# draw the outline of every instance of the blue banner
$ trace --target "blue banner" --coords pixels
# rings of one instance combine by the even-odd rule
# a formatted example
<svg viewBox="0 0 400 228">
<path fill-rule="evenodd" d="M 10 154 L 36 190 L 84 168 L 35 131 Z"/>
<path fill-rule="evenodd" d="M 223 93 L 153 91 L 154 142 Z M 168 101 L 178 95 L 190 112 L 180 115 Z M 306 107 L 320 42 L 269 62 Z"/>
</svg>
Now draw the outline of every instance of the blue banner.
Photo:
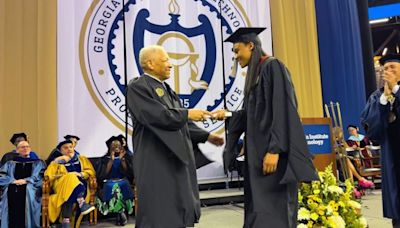
<svg viewBox="0 0 400 228">
<path fill-rule="evenodd" d="M 391 17 L 396 16 L 400 16 L 400 3 L 395 3 L 397 4 L 381 5 L 383 6 L 370 7 L 369 10 L 369 19 L 372 20 L 378 19 Z"/>
<path fill-rule="evenodd" d="M 332 152 L 331 139 L 330 126 L 327 124 L 305 124 L 307 125 L 303 125 L 305 135 L 309 150 L 312 154 L 329 154 Z"/>
</svg>

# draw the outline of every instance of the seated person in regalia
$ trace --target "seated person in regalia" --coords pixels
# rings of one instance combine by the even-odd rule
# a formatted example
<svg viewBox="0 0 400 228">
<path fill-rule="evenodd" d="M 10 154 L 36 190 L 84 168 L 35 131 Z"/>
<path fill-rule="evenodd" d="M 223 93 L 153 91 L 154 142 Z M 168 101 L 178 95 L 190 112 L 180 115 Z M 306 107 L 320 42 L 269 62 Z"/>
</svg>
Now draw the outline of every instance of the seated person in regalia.
<svg viewBox="0 0 400 228">
<path fill-rule="evenodd" d="M 61 214 L 62 218 L 63 227 L 69 227 L 70 219 L 72 215 L 75 202 L 78 208 L 77 212 L 86 215 L 95 209 L 95 207 L 88 204 L 90 196 L 87 180 L 91 177 L 95 177 L 95 171 L 90 161 L 85 156 L 79 155 L 75 152 L 72 141 L 66 140 L 58 144 L 57 149 L 63 154 L 53 160 L 47 168 L 45 175 L 49 177 L 50 184 L 52 191 L 49 200 L 49 219 L 53 224 Z"/>
<path fill-rule="evenodd" d="M 106 215 L 109 213 L 116 213 L 116 225 L 125 225 L 127 222 L 127 214 L 131 214 L 133 211 L 133 192 L 130 184 L 133 180 L 133 166 L 132 155 L 126 151 L 121 137 L 113 136 L 105 142 L 109 151 L 101 159 L 101 163 L 97 170 L 97 176 L 98 182 L 101 188 L 96 201 L 96 204 L 102 214 Z"/>
<path fill-rule="evenodd" d="M 16 152 L 18 156 L 13 157 L 13 159 L 6 162 L 0 169 L 0 185 L 3 189 L 3 193 L 1 196 L 0 208 L 1 220 L 1 228 L 16 227 L 30 227 L 35 228 L 40 227 L 41 198 L 40 193 L 42 182 L 42 173 L 41 171 L 45 169 L 45 164 L 36 155 L 31 157 L 31 148 L 28 141 L 20 141 L 16 146 Z"/>
</svg>

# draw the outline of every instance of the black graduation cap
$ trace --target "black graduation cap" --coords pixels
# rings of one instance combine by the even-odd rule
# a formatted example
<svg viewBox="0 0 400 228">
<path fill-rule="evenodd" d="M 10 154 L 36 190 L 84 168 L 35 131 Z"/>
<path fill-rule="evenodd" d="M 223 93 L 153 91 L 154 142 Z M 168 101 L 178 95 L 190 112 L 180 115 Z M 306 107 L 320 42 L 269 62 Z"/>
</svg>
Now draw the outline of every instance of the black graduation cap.
<svg viewBox="0 0 400 228">
<path fill-rule="evenodd" d="M 354 125 L 349 125 L 348 124 L 347 129 L 352 128 L 354 128 L 358 130 L 358 127 Z"/>
<path fill-rule="evenodd" d="M 66 144 L 72 144 L 72 141 L 70 140 L 65 140 L 61 142 L 57 145 L 57 149 L 60 150 L 61 150 L 61 147 Z"/>
<path fill-rule="evenodd" d="M 126 137 L 123 135 L 121 134 L 117 136 L 120 140 L 121 138 L 121 142 L 123 139 L 126 140 Z"/>
<path fill-rule="evenodd" d="M 112 142 L 114 141 L 118 141 L 122 144 L 121 145 L 123 144 L 122 140 L 120 136 L 113 136 L 109 138 L 106 142 L 107 147 L 110 148 Z"/>
<path fill-rule="evenodd" d="M 73 135 L 68 135 L 64 136 L 64 139 L 68 140 L 72 138 L 74 138 L 79 141 L 81 139 L 77 136 Z"/>
<path fill-rule="evenodd" d="M 241 42 L 245 43 L 250 42 L 254 42 L 259 34 L 267 28 L 264 27 L 243 27 L 238 29 L 226 39 L 225 40 L 224 42 L 238 43 Z"/>
<path fill-rule="evenodd" d="M 22 137 L 26 140 L 27 140 L 27 136 L 26 134 L 22 132 L 23 133 L 17 133 L 13 134 L 10 140 L 11 143 L 14 144 L 17 138 Z"/>
<path fill-rule="evenodd" d="M 384 56 L 382 56 L 379 60 L 380 64 L 383 65 L 388 62 L 396 62 L 400 63 L 400 54 L 393 53 L 389 53 L 391 54 L 388 54 Z"/>
</svg>

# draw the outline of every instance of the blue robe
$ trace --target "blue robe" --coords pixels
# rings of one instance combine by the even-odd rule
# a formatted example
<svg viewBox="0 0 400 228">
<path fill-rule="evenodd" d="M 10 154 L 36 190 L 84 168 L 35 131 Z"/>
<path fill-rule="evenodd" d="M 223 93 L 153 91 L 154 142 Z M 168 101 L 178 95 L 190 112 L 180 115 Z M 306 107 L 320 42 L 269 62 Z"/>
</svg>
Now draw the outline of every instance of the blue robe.
<svg viewBox="0 0 400 228">
<path fill-rule="evenodd" d="M 19 156 L 16 150 L 15 149 L 11 151 L 4 154 L 1 160 L 0 165 L 0 166 L 4 165 L 7 161 L 13 160 L 15 158 Z M 30 158 L 35 159 L 39 159 L 39 158 L 35 152 L 33 151 L 31 151 L 29 155 Z"/>
<path fill-rule="evenodd" d="M 37 193 L 40 189 L 42 185 L 42 178 L 40 173 L 45 167 L 44 163 L 40 160 L 34 160 L 32 167 L 32 175 L 26 179 L 28 183 L 26 187 L 26 200 L 25 221 L 26 227 L 40 227 L 41 198 Z M 3 188 L 3 193 L 1 197 L 0 206 L 1 228 L 8 228 L 8 188 L 11 183 L 15 181 L 14 174 L 16 163 L 16 161 L 8 161 L 1 167 L 0 172 L 3 175 L 0 175 L 0 184 Z"/>
<path fill-rule="evenodd" d="M 383 209 L 384 217 L 390 218 L 400 220 L 400 143 L 399 139 L 400 135 L 400 90 L 395 95 L 395 100 L 392 111 L 397 117 L 395 121 L 389 124 L 390 104 L 384 105 L 380 105 L 380 97 L 384 91 L 382 89 L 374 92 L 370 97 L 362 113 L 361 120 L 362 124 L 365 128 L 368 137 L 372 140 L 378 141 L 381 145 L 382 181 L 382 187 Z"/>
</svg>

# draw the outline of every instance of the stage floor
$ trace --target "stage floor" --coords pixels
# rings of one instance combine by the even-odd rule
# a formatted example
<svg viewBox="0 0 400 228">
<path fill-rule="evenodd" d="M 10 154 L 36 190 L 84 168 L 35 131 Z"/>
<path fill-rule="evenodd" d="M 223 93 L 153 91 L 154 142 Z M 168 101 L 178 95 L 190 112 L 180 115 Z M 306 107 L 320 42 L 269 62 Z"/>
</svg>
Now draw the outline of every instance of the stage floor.
<svg viewBox="0 0 400 228">
<path fill-rule="evenodd" d="M 202 216 L 199 224 L 196 225 L 196 228 L 241 228 L 243 224 L 243 204 L 231 205 L 219 205 L 207 207 L 202 207 Z M 376 190 L 371 192 L 367 195 L 363 197 L 362 202 L 362 213 L 366 218 L 368 222 L 370 228 L 391 228 L 391 221 L 382 217 L 381 190 Z M 114 220 L 108 219 L 110 220 L 103 220 L 95 227 L 115 227 Z M 124 227 L 134 228 L 134 219 L 131 217 L 128 224 Z M 87 223 L 86 223 L 81 226 L 82 227 L 90 228 Z M 232 194 L 233 190 L 229 190 L 232 192 L 226 192 L 226 194 Z M 223 194 L 221 193 L 209 193 L 212 194 Z"/>
</svg>

